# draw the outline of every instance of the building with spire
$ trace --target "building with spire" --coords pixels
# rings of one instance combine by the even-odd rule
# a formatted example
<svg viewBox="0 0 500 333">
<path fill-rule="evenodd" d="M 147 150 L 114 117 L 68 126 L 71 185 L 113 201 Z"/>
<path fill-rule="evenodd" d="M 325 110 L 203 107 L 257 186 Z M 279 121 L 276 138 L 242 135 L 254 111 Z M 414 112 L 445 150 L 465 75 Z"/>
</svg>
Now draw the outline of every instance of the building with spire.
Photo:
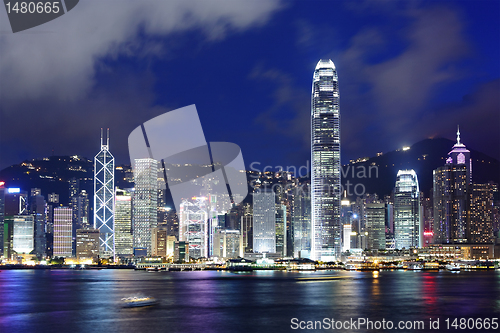
<svg viewBox="0 0 500 333">
<path fill-rule="evenodd" d="M 109 151 L 109 129 L 107 130 L 106 143 L 104 145 L 103 136 L 103 131 L 101 128 L 101 149 L 94 159 L 94 228 L 99 230 L 99 240 L 100 255 L 107 257 L 114 257 L 115 253 L 114 220 L 114 207 L 115 203 L 114 198 L 115 194 L 114 183 L 114 172 L 115 164 L 113 155 Z"/>
<path fill-rule="evenodd" d="M 440 167 L 433 171 L 433 186 L 434 214 L 433 227 L 433 243 L 438 244 L 444 244 L 467 243 L 470 232 L 468 221 L 469 199 L 469 189 L 471 184 L 472 174 L 472 164 L 470 156 L 470 152 L 460 140 L 460 132 L 457 128 L 457 142 L 449 153 L 444 166 Z"/>
<path fill-rule="evenodd" d="M 311 105 L 311 202 L 312 217 L 311 259 L 327 261 L 340 259 L 342 226 L 340 217 L 341 199 L 340 129 L 339 95 L 337 71 L 333 62 L 329 59 L 318 61 L 313 77 Z"/>
</svg>

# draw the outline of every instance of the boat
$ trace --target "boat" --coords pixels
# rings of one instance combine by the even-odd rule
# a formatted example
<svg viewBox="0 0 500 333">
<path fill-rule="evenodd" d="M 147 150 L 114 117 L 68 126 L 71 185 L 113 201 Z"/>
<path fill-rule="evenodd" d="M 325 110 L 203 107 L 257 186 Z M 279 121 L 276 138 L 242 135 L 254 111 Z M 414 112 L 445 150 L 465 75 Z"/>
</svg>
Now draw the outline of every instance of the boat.
<svg viewBox="0 0 500 333">
<path fill-rule="evenodd" d="M 126 298 L 122 298 L 123 306 L 124 307 L 126 308 L 139 307 L 151 306 L 156 304 L 159 302 L 153 297 L 130 297 Z"/>
<path fill-rule="evenodd" d="M 460 271 L 460 269 L 461 269 L 459 264 L 455 263 L 450 263 L 445 266 L 446 270 L 453 271 Z"/>
<path fill-rule="evenodd" d="M 147 267 L 146 270 L 148 272 L 160 272 L 161 270 L 161 268 L 157 267 Z"/>
<path fill-rule="evenodd" d="M 407 270 L 422 270 L 423 268 L 423 266 L 421 264 L 417 263 L 411 263 L 407 266 Z"/>
</svg>

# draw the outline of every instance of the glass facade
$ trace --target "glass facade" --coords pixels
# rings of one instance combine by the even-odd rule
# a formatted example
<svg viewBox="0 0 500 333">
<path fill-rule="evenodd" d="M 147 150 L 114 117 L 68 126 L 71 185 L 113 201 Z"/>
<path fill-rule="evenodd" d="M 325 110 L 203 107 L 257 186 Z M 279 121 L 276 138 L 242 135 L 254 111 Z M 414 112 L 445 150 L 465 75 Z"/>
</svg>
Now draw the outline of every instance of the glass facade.
<svg viewBox="0 0 500 333">
<path fill-rule="evenodd" d="M 331 60 L 320 60 L 317 65 L 313 77 L 311 111 L 311 142 L 312 146 L 311 153 L 311 173 L 312 235 L 311 258 L 317 260 L 321 259 L 325 260 L 340 259 L 341 249 L 341 225 L 340 216 L 341 194 L 340 131 L 339 96 L 337 73 L 335 67 Z"/>
<path fill-rule="evenodd" d="M 275 213 L 276 206 L 275 201 L 276 203 L 275 193 L 272 191 L 261 190 L 253 193 L 253 240 L 254 252 L 259 253 L 276 253 L 276 211 Z"/>
<path fill-rule="evenodd" d="M 398 249 L 416 247 L 420 247 L 420 234 L 421 230 L 420 221 L 420 196 L 418 180 L 417 176 L 414 170 L 400 170 L 398 171 L 394 194 L 394 225 L 395 247 Z"/>
<path fill-rule="evenodd" d="M 148 256 L 152 254 L 152 229 L 157 228 L 157 216 L 158 184 L 158 161 L 149 157 L 144 159 L 134 159 L 134 171 L 135 191 L 133 197 L 133 244 L 134 248 L 146 248 Z"/>
<path fill-rule="evenodd" d="M 53 257 L 72 257 L 72 209 L 68 207 L 57 207 L 53 209 L 54 233 L 53 244 Z"/>
<path fill-rule="evenodd" d="M 129 192 L 116 188 L 115 205 L 115 251 L 117 256 L 131 256 L 133 253 L 132 222 L 132 206 L 131 195 Z"/>
<path fill-rule="evenodd" d="M 99 230 L 100 234 L 100 247 L 101 255 L 114 257 L 115 252 L 114 243 L 114 174 L 115 163 L 113 155 L 109 151 L 109 131 L 108 129 L 107 140 L 107 144 L 103 144 L 102 132 L 101 135 L 101 149 L 94 159 L 94 228 Z"/>
</svg>

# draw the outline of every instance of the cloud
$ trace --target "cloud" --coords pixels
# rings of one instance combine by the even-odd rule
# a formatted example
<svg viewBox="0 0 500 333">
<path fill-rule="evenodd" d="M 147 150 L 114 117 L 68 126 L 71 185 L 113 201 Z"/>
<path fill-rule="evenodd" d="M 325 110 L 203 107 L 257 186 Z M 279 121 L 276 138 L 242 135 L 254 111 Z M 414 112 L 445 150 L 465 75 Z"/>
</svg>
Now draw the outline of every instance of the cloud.
<svg viewBox="0 0 500 333">
<path fill-rule="evenodd" d="M 150 36 L 162 36 L 173 33 L 195 29 L 202 30 L 208 40 L 215 40 L 223 38 L 229 33 L 243 30 L 253 26 L 265 23 L 273 12 L 280 8 L 279 0 L 262 1 L 228 0 L 218 0 L 206 1 L 202 0 L 136 1 L 127 1 L 81 1 L 76 8 L 57 19 L 35 28 L 15 34 L 9 33 L 10 29 L 5 11 L 0 11 L 0 46 L 1 53 L 0 62 L 1 98 L 6 100 L 47 97 L 53 96 L 62 100 L 73 100 L 83 97 L 92 87 L 96 67 L 100 59 L 107 56 L 135 53 L 139 47 L 145 53 L 158 54 L 158 45 L 147 44 L 143 46 L 139 40 L 139 34 Z"/>
</svg>

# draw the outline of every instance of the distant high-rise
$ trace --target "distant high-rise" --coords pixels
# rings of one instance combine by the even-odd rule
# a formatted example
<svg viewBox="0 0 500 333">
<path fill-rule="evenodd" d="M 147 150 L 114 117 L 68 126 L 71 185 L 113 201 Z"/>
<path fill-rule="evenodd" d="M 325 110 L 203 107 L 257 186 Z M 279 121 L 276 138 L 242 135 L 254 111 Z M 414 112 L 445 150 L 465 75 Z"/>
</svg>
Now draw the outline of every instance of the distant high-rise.
<svg viewBox="0 0 500 333">
<path fill-rule="evenodd" d="M 158 161 L 150 158 L 134 159 L 134 174 L 135 190 L 133 196 L 133 238 L 134 248 L 138 248 L 147 249 L 147 254 L 151 256 L 152 250 L 152 229 L 157 227 L 157 219 L 158 181 Z"/>
<path fill-rule="evenodd" d="M 116 255 L 122 257 L 126 256 L 128 257 L 132 256 L 133 252 L 132 220 L 132 206 L 131 195 L 129 192 L 116 188 L 115 205 L 115 251 Z"/>
<path fill-rule="evenodd" d="M 471 243 L 492 243 L 494 239 L 493 232 L 493 204 L 494 184 L 472 184 L 470 191 L 470 236 L 469 238 Z"/>
<path fill-rule="evenodd" d="M 13 249 L 16 253 L 21 254 L 21 253 L 28 254 L 34 249 L 34 215 L 15 215 L 13 223 Z"/>
<path fill-rule="evenodd" d="M 53 256 L 56 257 L 72 257 L 72 209 L 68 207 L 57 207 L 53 209 Z"/>
<path fill-rule="evenodd" d="M 101 149 L 94 159 L 94 228 L 99 230 L 100 234 L 100 250 L 102 256 L 110 256 L 114 257 L 115 253 L 114 234 L 114 170 L 115 164 L 113 155 L 109 151 L 109 128 L 107 132 L 106 144 L 103 143 L 102 128 L 101 131 Z"/>
<path fill-rule="evenodd" d="M 276 253 L 276 199 L 274 191 L 264 189 L 260 189 L 259 191 L 253 193 L 253 250 L 257 253 Z"/>
<path fill-rule="evenodd" d="M 420 196 L 418 180 L 417 176 L 414 170 L 400 170 L 398 171 L 394 194 L 394 227 L 395 245 L 397 249 L 416 247 L 420 246 L 421 221 L 420 216 Z"/>
<path fill-rule="evenodd" d="M 385 203 L 367 203 L 366 206 L 366 223 L 367 241 L 367 245 L 368 249 L 373 250 L 386 249 L 385 223 L 386 215 L 385 216 L 386 210 Z"/>
<path fill-rule="evenodd" d="M 321 259 L 326 260 L 340 259 L 341 249 L 341 224 L 340 217 L 341 195 L 340 130 L 339 96 L 337 72 L 334 63 L 330 60 L 320 60 L 315 69 L 313 78 L 311 110 L 311 170 L 312 237 L 311 252 L 311 258 L 317 260 Z"/>
<path fill-rule="evenodd" d="M 469 208 L 469 191 L 471 179 L 471 165 L 470 153 L 460 141 L 460 132 L 457 130 L 457 142 L 449 153 L 444 166 L 440 167 L 433 171 L 433 198 L 434 202 L 433 235 L 433 242 L 438 244 L 459 243 L 466 243 L 468 240 L 469 230 L 467 213 Z"/>
<path fill-rule="evenodd" d="M 293 211 L 292 216 L 293 238 L 293 257 L 310 257 L 311 245 L 311 202 L 310 187 L 308 183 L 298 183 L 294 189 L 293 203 L 292 207 Z"/>
</svg>

